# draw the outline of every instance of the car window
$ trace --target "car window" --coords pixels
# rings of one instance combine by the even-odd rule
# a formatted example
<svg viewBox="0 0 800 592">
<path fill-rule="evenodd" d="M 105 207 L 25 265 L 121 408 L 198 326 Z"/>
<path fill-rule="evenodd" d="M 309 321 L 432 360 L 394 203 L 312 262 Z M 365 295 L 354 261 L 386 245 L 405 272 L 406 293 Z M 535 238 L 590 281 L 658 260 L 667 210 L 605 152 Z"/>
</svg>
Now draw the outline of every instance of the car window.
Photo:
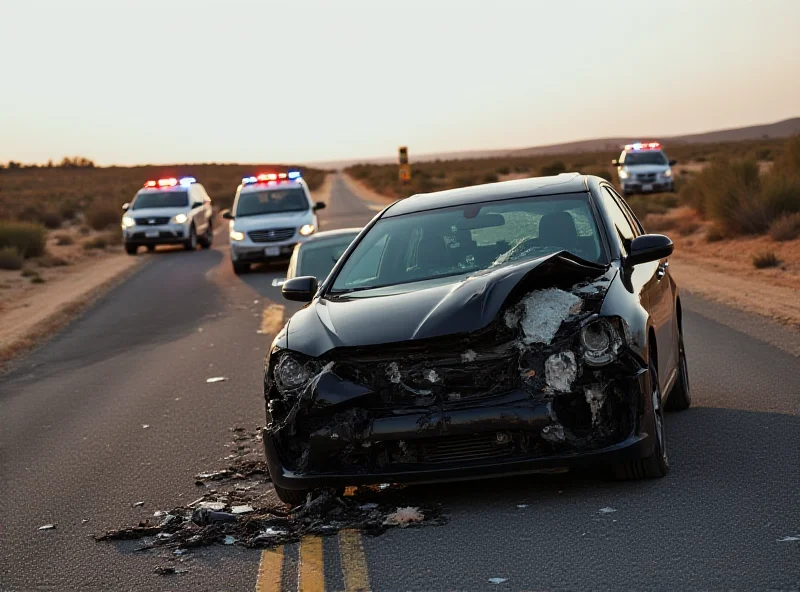
<svg viewBox="0 0 800 592">
<path fill-rule="evenodd" d="M 184 190 L 180 191 L 169 191 L 157 190 L 138 194 L 135 198 L 133 203 L 130 209 L 162 208 L 186 207 L 189 203 L 188 192 Z"/>
<path fill-rule="evenodd" d="M 320 283 L 327 277 L 335 264 L 353 240 L 358 235 L 352 234 L 339 237 L 309 242 L 301 245 L 298 250 L 297 265 L 295 272 L 297 276 L 315 276 Z M 364 266 L 365 273 L 371 273 L 368 264 Z"/>
<path fill-rule="evenodd" d="M 667 165 L 668 161 L 664 153 L 652 150 L 646 151 L 623 153 L 624 157 L 624 163 L 626 166 L 647 165 Z"/>
<path fill-rule="evenodd" d="M 545 256 L 564 250 L 593 262 L 604 262 L 606 258 L 599 239 L 596 220 L 590 208 L 587 192 L 563 195 L 523 198 L 463 205 L 381 219 L 371 229 L 351 254 L 334 281 L 332 292 L 361 290 L 471 273 L 523 260 Z"/>
<path fill-rule="evenodd" d="M 602 196 L 615 228 L 616 233 L 625 254 L 628 253 L 630 243 L 636 235 L 634 230 L 620 205 L 616 201 L 611 192 L 607 187 L 603 187 L 603 191 Z"/>
<path fill-rule="evenodd" d="M 628 204 L 613 188 L 606 186 L 606 188 L 614 200 L 621 208 L 626 215 L 636 237 L 644 233 L 643 227 L 634 213 Z"/>
<path fill-rule="evenodd" d="M 240 193 L 236 207 L 235 217 L 239 217 L 277 213 L 308 211 L 309 205 L 305 193 L 302 188 L 293 188 L 291 189 L 275 189 L 259 191 L 253 191 Z"/>
</svg>

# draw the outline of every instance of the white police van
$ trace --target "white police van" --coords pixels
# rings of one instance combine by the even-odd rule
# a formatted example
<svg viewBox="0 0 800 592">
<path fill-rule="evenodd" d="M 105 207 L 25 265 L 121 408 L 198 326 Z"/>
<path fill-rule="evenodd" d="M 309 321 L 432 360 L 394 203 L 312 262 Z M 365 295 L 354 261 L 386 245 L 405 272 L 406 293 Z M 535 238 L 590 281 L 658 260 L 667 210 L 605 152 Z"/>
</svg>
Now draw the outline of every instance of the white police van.
<svg viewBox="0 0 800 592">
<path fill-rule="evenodd" d="M 323 202 L 314 203 L 307 185 L 298 171 L 276 173 L 265 173 L 244 178 L 237 190 L 232 209 L 223 212 L 223 218 L 230 220 L 229 236 L 232 263 L 235 274 L 248 272 L 252 263 L 287 260 L 291 257 L 295 245 L 304 241 L 319 229 L 316 211 L 325 207 Z"/>
<path fill-rule="evenodd" d="M 124 214 L 121 223 L 125 250 L 130 255 L 136 255 L 139 247 L 144 246 L 151 252 L 160 244 L 181 244 L 188 250 L 195 250 L 199 243 L 204 250 L 210 248 L 213 240 L 212 219 L 213 215 L 211 201 L 203 186 L 192 177 L 185 177 L 180 179 L 170 178 L 147 181 L 131 202 L 123 205 Z"/>
<path fill-rule="evenodd" d="M 618 159 L 612 161 L 612 165 L 616 166 L 622 193 L 626 195 L 637 193 L 662 192 L 669 192 L 674 191 L 673 173 L 671 167 L 675 165 L 676 161 L 668 159 L 659 142 L 626 144 Z"/>
</svg>

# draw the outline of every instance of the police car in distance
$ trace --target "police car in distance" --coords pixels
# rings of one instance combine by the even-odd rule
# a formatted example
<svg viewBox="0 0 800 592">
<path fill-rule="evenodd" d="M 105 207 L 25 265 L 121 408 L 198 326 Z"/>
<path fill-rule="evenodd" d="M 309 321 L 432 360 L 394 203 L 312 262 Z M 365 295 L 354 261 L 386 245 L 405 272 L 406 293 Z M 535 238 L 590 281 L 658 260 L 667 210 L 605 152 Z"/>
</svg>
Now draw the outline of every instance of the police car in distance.
<svg viewBox="0 0 800 592">
<path fill-rule="evenodd" d="M 626 195 L 637 193 L 660 192 L 672 192 L 674 188 L 673 175 L 671 168 L 677 161 L 668 159 L 659 142 L 647 142 L 630 144 L 626 145 L 620 155 L 619 159 L 612 161 L 612 165 L 616 167 L 622 192 Z"/>
<path fill-rule="evenodd" d="M 290 259 L 296 244 L 303 242 L 319 229 L 316 211 L 327 206 L 322 202 L 314 203 L 307 185 L 298 171 L 277 173 L 263 173 L 256 176 L 245 177 L 237 190 L 232 210 L 223 211 L 223 218 L 230 220 L 229 236 L 232 263 L 235 274 L 248 272 L 252 263 Z"/>
<path fill-rule="evenodd" d="M 213 238 L 211 201 L 203 186 L 192 177 L 185 177 L 180 179 L 170 178 L 147 181 L 131 202 L 123 205 L 124 214 L 121 223 L 125 250 L 130 255 L 136 255 L 139 247 L 144 246 L 152 252 L 158 244 L 182 244 L 186 250 L 195 250 L 199 243 L 205 250 L 211 246 Z"/>
</svg>

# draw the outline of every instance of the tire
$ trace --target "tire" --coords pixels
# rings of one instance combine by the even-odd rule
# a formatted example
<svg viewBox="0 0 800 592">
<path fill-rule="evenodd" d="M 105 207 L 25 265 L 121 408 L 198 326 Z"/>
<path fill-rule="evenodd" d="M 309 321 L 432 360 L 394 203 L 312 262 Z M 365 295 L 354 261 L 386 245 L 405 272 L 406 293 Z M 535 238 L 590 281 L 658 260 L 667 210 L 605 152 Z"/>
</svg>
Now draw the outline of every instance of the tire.
<svg viewBox="0 0 800 592">
<path fill-rule="evenodd" d="M 125 244 L 125 250 L 128 255 L 134 256 L 136 255 L 138 250 L 138 246 L 136 245 L 129 244 Z"/>
<path fill-rule="evenodd" d="M 198 241 L 195 227 L 193 224 L 190 228 L 190 234 L 189 238 L 184 243 L 184 248 L 188 251 L 192 251 L 196 250 L 197 245 Z"/>
<path fill-rule="evenodd" d="M 155 251 L 156 246 L 154 245 L 147 245 L 147 251 L 151 253 Z"/>
<path fill-rule="evenodd" d="M 309 490 L 295 490 L 285 489 L 277 485 L 273 484 L 278 498 L 283 502 L 292 506 L 296 506 L 301 504 L 306 501 Z"/>
<path fill-rule="evenodd" d="M 198 241 L 202 249 L 208 249 L 212 246 L 213 240 L 213 231 L 212 226 L 210 221 L 207 226 L 207 229 L 203 236 L 198 239 Z"/>
<path fill-rule="evenodd" d="M 650 420 L 651 431 L 654 437 L 654 450 L 652 456 L 642 459 L 637 459 L 617 464 L 614 468 L 615 475 L 618 480 L 639 480 L 661 478 L 667 474 L 669 467 L 666 445 L 666 437 L 661 400 L 661 396 L 656 367 L 654 362 L 651 358 L 649 365 L 652 386 L 653 414 Z"/>
<path fill-rule="evenodd" d="M 250 269 L 250 264 L 246 263 L 241 263 L 233 262 L 232 264 L 234 272 L 237 275 L 248 273 Z"/>
<path fill-rule="evenodd" d="M 664 407 L 666 411 L 681 411 L 689 408 L 691 404 L 691 390 L 689 381 L 688 368 L 685 352 L 682 333 L 679 333 L 678 345 L 679 349 L 679 375 L 667 399 Z"/>
</svg>

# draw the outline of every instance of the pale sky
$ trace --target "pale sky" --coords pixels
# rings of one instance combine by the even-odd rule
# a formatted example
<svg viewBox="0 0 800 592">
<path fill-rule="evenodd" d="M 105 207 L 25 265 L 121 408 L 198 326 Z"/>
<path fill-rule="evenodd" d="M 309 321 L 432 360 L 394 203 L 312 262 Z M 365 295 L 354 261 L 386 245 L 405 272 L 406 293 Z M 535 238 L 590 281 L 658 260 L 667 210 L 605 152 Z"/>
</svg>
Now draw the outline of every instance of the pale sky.
<svg viewBox="0 0 800 592">
<path fill-rule="evenodd" d="M 800 115 L 800 0 L 482 0 L 308 0 L 264 1 L 145 0 L 0 0 L 0 161 L 39 162 L 79 154 L 103 164 L 202 162 L 305 162 L 395 155 L 398 145 L 408 145 L 410 155 L 446 151 L 524 147 L 596 137 L 645 134 L 671 135 L 770 122 Z"/>
</svg>

